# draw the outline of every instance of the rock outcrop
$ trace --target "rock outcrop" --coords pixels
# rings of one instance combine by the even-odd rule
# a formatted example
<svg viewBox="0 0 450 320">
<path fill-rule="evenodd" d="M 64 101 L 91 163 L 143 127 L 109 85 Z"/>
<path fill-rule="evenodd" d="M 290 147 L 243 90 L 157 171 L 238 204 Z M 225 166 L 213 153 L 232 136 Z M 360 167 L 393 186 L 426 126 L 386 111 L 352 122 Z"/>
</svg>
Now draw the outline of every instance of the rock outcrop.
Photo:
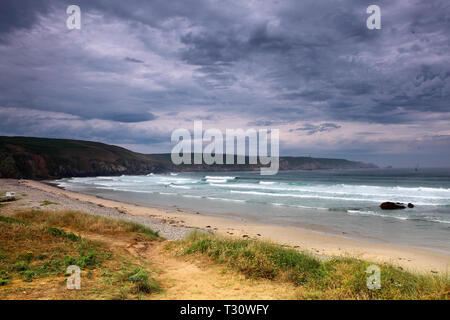
<svg viewBox="0 0 450 320">
<path fill-rule="evenodd" d="M 392 210 L 405 209 L 406 207 L 403 203 L 385 202 L 383 202 L 380 206 L 381 209 L 386 210 Z"/>
</svg>

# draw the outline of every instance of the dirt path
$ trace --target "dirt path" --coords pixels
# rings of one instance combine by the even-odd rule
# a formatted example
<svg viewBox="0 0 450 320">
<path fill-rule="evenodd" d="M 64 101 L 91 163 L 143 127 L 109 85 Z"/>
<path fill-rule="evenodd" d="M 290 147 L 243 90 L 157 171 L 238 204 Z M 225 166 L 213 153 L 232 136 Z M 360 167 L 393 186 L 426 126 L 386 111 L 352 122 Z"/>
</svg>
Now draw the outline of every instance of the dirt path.
<svg viewBox="0 0 450 320">
<path fill-rule="evenodd" d="M 154 299 L 166 299 L 170 300 L 193 299 L 291 299 L 295 298 L 295 288 L 289 284 L 266 280 L 257 280 L 245 279 L 245 277 L 232 271 L 226 270 L 223 266 L 215 265 L 205 261 L 193 261 L 192 259 L 184 257 L 174 257 L 171 253 L 164 249 L 165 243 L 159 243 L 145 244 L 141 243 L 135 244 L 129 247 L 129 251 L 133 254 L 150 261 L 159 271 L 158 277 L 165 292 L 151 297 Z"/>
<path fill-rule="evenodd" d="M 101 241 L 113 249 L 124 248 L 137 258 L 150 262 L 152 266 L 152 271 L 157 273 L 156 277 L 164 291 L 159 294 L 152 295 L 151 298 L 156 300 L 211 299 L 279 299 L 295 299 L 296 288 L 292 284 L 266 280 L 258 280 L 248 279 L 236 272 L 228 270 L 223 266 L 214 264 L 206 260 L 197 260 L 191 257 L 175 257 L 172 252 L 165 249 L 167 242 L 131 242 L 127 239 L 113 238 L 102 235 L 81 233 L 82 236 L 92 240 Z"/>
</svg>

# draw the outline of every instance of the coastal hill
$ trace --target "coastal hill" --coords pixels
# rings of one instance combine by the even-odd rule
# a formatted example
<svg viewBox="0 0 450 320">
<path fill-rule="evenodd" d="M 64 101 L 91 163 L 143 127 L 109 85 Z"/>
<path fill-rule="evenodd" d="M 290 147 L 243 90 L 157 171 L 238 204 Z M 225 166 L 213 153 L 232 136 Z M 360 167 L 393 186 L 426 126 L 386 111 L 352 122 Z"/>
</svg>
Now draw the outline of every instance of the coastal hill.
<svg viewBox="0 0 450 320">
<path fill-rule="evenodd" d="M 126 174 L 143 174 L 182 171 L 230 171 L 257 170 L 261 166 L 257 165 L 174 165 L 171 161 L 170 154 L 144 154 L 133 152 L 121 147 L 95 142 L 75 140 L 26 137 L 12 137 L 0 136 L 0 178 L 13 178 L 44 179 L 70 177 L 119 175 Z M 280 170 L 346 169 L 369 168 L 376 168 L 376 165 L 340 159 L 335 159 L 304 157 L 280 157 Z"/>
</svg>

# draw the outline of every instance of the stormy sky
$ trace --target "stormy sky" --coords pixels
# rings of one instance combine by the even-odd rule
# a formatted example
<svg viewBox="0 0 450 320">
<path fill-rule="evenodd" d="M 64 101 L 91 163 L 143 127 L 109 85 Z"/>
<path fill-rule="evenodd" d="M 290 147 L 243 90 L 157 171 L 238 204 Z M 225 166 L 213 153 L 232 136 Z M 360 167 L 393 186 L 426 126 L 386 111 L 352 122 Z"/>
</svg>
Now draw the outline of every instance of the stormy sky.
<svg viewBox="0 0 450 320">
<path fill-rule="evenodd" d="M 280 128 L 280 154 L 285 155 L 307 155 L 368 161 L 383 166 L 450 166 L 450 4 L 448 0 L 394 0 L 384 1 L 342 0 L 329 1 L 267 0 L 131 0 L 126 1 L 98 0 L 1 0 L 0 5 L 0 135 L 13 135 L 84 139 L 120 145 L 139 152 L 170 152 L 173 145 L 170 141 L 171 131 L 178 128 L 193 129 L 193 120 L 202 120 L 204 128 Z M 68 30 L 66 9 L 71 3 L 81 7 L 81 30 Z M 368 30 L 366 9 L 371 3 L 381 7 L 381 30 Z"/>
</svg>

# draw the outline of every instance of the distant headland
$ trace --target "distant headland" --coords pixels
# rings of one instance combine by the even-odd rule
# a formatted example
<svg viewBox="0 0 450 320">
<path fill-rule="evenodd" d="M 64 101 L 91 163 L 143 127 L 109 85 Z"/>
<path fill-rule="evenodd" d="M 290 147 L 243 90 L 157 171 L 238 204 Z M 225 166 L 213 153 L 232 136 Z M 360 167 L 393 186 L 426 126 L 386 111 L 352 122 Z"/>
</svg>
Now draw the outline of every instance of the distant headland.
<svg viewBox="0 0 450 320">
<path fill-rule="evenodd" d="M 257 170 L 262 166 L 253 164 L 233 165 L 208 165 L 204 164 L 198 165 L 176 165 L 171 162 L 170 153 L 162 154 L 143 154 L 134 152 L 121 147 L 95 142 L 75 140 L 26 137 L 18 137 L 0 136 L 0 178 L 47 179 L 69 177 L 126 175 L 140 175 L 152 173 L 199 171 L 248 171 Z M 305 157 L 280 157 L 280 170 L 348 169 L 378 168 L 373 164 L 341 159 L 336 159 Z"/>
</svg>

